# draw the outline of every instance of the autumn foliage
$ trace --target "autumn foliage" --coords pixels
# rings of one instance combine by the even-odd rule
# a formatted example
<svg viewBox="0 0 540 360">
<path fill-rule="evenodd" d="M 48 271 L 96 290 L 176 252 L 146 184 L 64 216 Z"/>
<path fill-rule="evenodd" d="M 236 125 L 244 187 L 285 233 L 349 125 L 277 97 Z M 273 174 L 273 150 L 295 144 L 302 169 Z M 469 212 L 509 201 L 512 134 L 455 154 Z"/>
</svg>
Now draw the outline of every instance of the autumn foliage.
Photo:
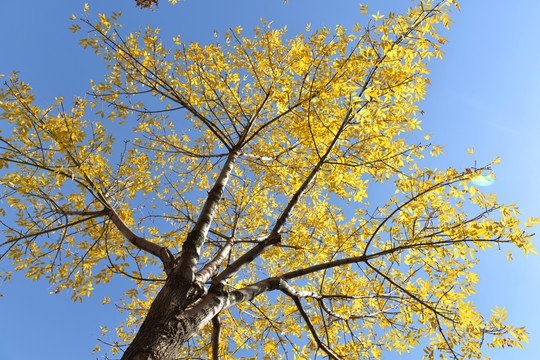
<svg viewBox="0 0 540 360">
<path fill-rule="evenodd" d="M 109 64 L 104 79 L 92 82 L 91 96 L 67 101 L 61 97 L 49 107 L 36 106 L 31 88 L 15 74 L 5 79 L 0 95 L 1 120 L 9 122 L 9 132 L 0 136 L 3 230 L 0 257 L 34 280 L 45 278 L 59 291 L 71 291 L 74 301 L 90 295 L 95 285 L 105 286 L 114 275 L 132 278 L 133 286 L 119 301 L 127 319 L 115 329 L 113 351 L 128 359 L 233 358 L 235 353 L 272 359 L 288 354 L 296 359 L 309 359 L 322 355 L 332 359 L 380 359 L 387 350 L 402 353 L 421 345 L 426 358 L 481 358 L 482 346 L 520 346 L 527 338 L 525 330 L 506 324 L 504 308 L 481 316 L 469 298 L 475 292 L 477 252 L 501 244 L 532 252 L 531 236 L 520 227 L 516 207 L 499 204 L 494 194 L 481 192 L 470 183 L 473 177 L 490 172 L 490 167 L 460 169 L 430 169 L 422 166 L 422 157 L 439 155 L 441 147 L 409 140 L 420 127 L 418 104 L 426 92 L 429 59 L 442 57 L 443 39 L 437 29 L 449 26 L 454 1 L 420 1 L 403 14 L 375 15 L 370 22 L 347 30 L 341 27 L 312 30 L 293 36 L 264 22 L 252 32 L 237 27 L 212 44 L 161 41 L 158 28 L 130 33 L 119 28 L 120 14 L 92 16 L 87 8 L 83 19 L 74 19 L 72 30 L 82 36 L 80 44 Z M 374 183 L 385 183 L 389 196 L 377 205 L 367 201 Z M 112 299 L 121 296 L 111 289 Z"/>
</svg>

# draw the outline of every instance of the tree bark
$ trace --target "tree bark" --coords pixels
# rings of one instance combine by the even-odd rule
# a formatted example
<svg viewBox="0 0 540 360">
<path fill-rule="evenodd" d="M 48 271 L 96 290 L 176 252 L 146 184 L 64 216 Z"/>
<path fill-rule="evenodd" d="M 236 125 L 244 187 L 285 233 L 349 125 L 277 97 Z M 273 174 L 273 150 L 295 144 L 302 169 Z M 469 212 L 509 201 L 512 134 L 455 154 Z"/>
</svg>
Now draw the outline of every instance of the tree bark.
<svg viewBox="0 0 540 360">
<path fill-rule="evenodd" d="M 184 310 L 173 300 L 176 296 L 172 283 L 168 281 L 159 293 L 153 303 L 147 316 L 133 341 L 123 355 L 121 360 L 173 360 L 177 358 L 178 351 L 183 344 L 195 335 L 223 309 L 227 301 L 227 294 L 221 294 L 211 293 L 204 297 L 197 305 L 190 309 Z"/>
<path fill-rule="evenodd" d="M 123 355 L 122 360 L 173 360 L 177 358 L 178 351 L 183 344 L 194 336 L 218 314 L 222 311 L 235 306 L 243 302 L 252 300 L 260 294 L 278 289 L 284 286 L 285 281 L 278 277 L 266 279 L 240 289 L 229 292 L 224 291 L 225 287 L 221 285 L 215 285 L 210 288 L 208 294 L 204 297 L 190 309 L 184 310 L 178 305 L 169 305 L 173 295 L 172 290 L 173 283 L 168 281 L 155 299 L 146 318 L 133 341 Z M 186 289 L 181 293 L 187 293 Z"/>
</svg>

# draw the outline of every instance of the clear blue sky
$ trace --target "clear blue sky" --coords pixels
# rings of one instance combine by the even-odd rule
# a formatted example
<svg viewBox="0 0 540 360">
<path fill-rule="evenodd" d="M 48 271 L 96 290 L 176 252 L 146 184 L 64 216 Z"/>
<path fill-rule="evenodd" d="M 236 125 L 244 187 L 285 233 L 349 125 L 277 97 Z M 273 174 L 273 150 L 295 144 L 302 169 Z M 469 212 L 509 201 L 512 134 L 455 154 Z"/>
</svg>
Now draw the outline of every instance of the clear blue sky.
<svg viewBox="0 0 540 360">
<path fill-rule="evenodd" d="M 432 85 L 424 102 L 423 133 L 433 134 L 433 142 L 445 146 L 445 155 L 436 160 L 439 168 L 451 165 L 458 168 L 469 166 L 476 160 L 481 165 L 500 155 L 503 163 L 495 168 L 497 180 L 491 188 L 504 203 L 518 203 L 524 216 L 540 216 L 538 180 L 540 176 L 540 112 L 537 104 L 540 93 L 540 52 L 538 44 L 538 18 L 540 4 L 537 0 L 505 1 L 464 1 L 461 12 L 454 14 L 455 24 L 448 33 L 445 60 L 430 63 Z M 67 30 L 71 13 L 81 14 L 84 1 L 74 0 L 37 1 L 0 1 L 0 74 L 18 70 L 22 79 L 34 88 L 38 102 L 45 105 L 57 96 L 70 97 L 86 93 L 91 78 L 100 79 L 104 72 L 104 66 L 93 54 L 77 45 L 79 39 Z M 33 283 L 17 275 L 12 283 L 0 285 L 0 360 L 25 359 L 95 359 L 91 352 L 99 333 L 99 325 L 113 326 L 120 318 L 113 306 L 104 306 L 99 303 L 105 294 L 114 297 L 122 291 L 121 280 L 97 291 L 83 303 L 72 303 L 67 294 L 50 294 L 48 283 Z M 358 2 L 341 0 L 291 0 L 284 6 L 281 0 L 187 0 L 173 8 L 164 1 L 156 12 L 136 10 L 133 0 L 90 1 L 91 11 L 122 10 L 125 30 L 136 30 L 150 24 L 162 28 L 164 36 L 180 33 L 184 41 L 194 40 L 204 43 L 212 40 L 214 28 L 222 33 L 230 27 L 241 25 L 246 30 L 252 28 L 260 18 L 275 21 L 276 26 L 287 25 L 291 34 L 303 29 L 308 21 L 314 28 L 324 24 L 331 26 L 342 24 L 349 29 L 359 14 Z M 479 271 L 480 281 L 474 301 L 487 314 L 496 305 L 508 307 L 511 324 L 527 326 L 530 332 L 530 343 L 524 351 L 509 349 L 490 354 L 497 360 L 517 359 L 526 360 L 538 359 L 540 352 L 540 258 L 516 256 L 514 261 L 506 262 L 505 251 L 492 252 L 483 255 Z M 370 12 L 385 11 L 408 5 L 406 0 L 372 1 Z M 419 354 L 391 356 L 396 359 L 417 359 Z M 468 146 L 476 149 L 474 156 L 466 155 Z"/>
</svg>

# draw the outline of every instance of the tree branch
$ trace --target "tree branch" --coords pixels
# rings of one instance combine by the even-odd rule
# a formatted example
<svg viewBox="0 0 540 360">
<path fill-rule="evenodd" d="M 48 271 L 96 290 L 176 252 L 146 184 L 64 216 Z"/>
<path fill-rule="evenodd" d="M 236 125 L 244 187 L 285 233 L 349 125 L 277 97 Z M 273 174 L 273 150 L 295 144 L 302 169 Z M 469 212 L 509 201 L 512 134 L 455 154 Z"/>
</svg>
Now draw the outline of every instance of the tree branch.
<svg viewBox="0 0 540 360">
<path fill-rule="evenodd" d="M 322 342 L 301 303 L 301 293 L 297 291 L 289 285 L 284 281 L 280 281 L 279 285 L 279 289 L 285 294 L 292 298 L 297 308 L 309 329 L 315 341 L 319 347 L 321 349 L 328 355 L 330 359 L 336 360 L 340 360 L 340 357 L 331 349 Z"/>
<path fill-rule="evenodd" d="M 212 360 L 219 360 L 219 346 L 220 342 L 221 322 L 218 314 L 212 318 L 212 323 L 213 327 L 211 340 L 212 344 Z"/>
<path fill-rule="evenodd" d="M 212 222 L 225 189 L 234 167 L 234 165 L 240 153 L 240 149 L 236 149 L 229 154 L 225 163 L 212 188 L 209 192 L 205 203 L 195 224 L 183 244 L 179 262 L 172 273 L 182 283 L 191 286 L 195 278 L 195 271 L 200 257 L 200 253 L 204 244 Z M 185 302 L 189 289 L 183 289 L 180 301 L 181 303 Z"/>
<path fill-rule="evenodd" d="M 20 240 L 27 239 L 33 237 L 35 237 L 53 232 L 59 230 L 65 229 L 73 225 L 78 225 L 76 224 L 82 223 L 88 220 L 99 217 L 101 215 L 95 214 L 82 219 L 77 220 L 73 222 L 64 224 L 53 228 L 51 228 L 33 233 L 22 235 L 15 238 L 9 239 L 2 243 L 0 246 L 3 246 L 9 243 L 14 243 Z"/>
<path fill-rule="evenodd" d="M 218 252 L 213 259 L 200 270 L 195 276 L 195 281 L 203 284 L 214 275 L 217 271 L 220 264 L 226 259 L 230 252 L 234 243 L 234 239 L 229 239 L 226 243 Z"/>
<path fill-rule="evenodd" d="M 143 85 L 147 86 L 161 95 L 170 100 L 177 103 L 206 125 L 206 126 L 221 142 L 228 150 L 232 149 L 231 145 L 222 130 L 214 124 L 203 115 L 194 107 L 165 80 L 161 78 L 157 72 L 145 64 L 129 51 L 124 50 L 127 47 L 125 42 L 117 32 L 116 34 L 120 39 L 122 46 L 117 41 L 95 26 L 87 19 L 81 19 L 81 21 L 100 34 L 105 44 L 109 46 L 111 50 L 113 50 L 122 56 L 126 62 L 132 61 L 134 64 L 132 71 L 137 72 L 142 79 L 137 81 Z M 125 68 L 125 66 L 118 61 L 119 67 L 120 65 L 127 74 L 130 69 Z M 144 72 L 139 69 L 139 67 L 145 70 Z M 146 84 L 142 80 L 147 82 Z"/>
<path fill-rule="evenodd" d="M 169 274 L 172 270 L 174 265 L 175 259 L 173 255 L 168 248 L 154 243 L 145 239 L 135 234 L 124 222 L 119 216 L 114 209 L 110 208 L 107 211 L 107 215 L 116 227 L 129 242 L 138 248 L 147 252 L 159 258 L 163 263 L 166 273 Z"/>
<path fill-rule="evenodd" d="M 305 192 L 322 167 L 338 141 L 347 124 L 351 118 L 352 110 L 350 109 L 343 120 L 339 129 L 329 145 L 324 155 L 319 160 L 317 164 L 313 168 L 302 184 L 292 197 L 276 222 L 271 232 L 266 239 L 245 253 L 239 258 L 227 267 L 212 283 L 217 284 L 225 281 L 236 273 L 244 266 L 252 261 L 265 251 L 269 247 L 278 243 L 282 240 L 280 233 L 284 225 L 300 198 Z"/>
<path fill-rule="evenodd" d="M 355 263 L 364 262 L 379 257 L 401 251 L 413 248 L 430 247 L 441 247 L 447 245 L 451 245 L 459 243 L 467 243 L 481 241 L 498 243 L 509 242 L 498 238 L 493 239 L 487 239 L 481 240 L 475 239 L 445 240 L 434 242 L 420 243 L 404 245 L 381 251 L 367 255 L 364 255 L 335 260 L 301 269 L 289 272 L 279 276 L 279 278 L 286 280 L 310 274 L 316 272 L 332 268 Z"/>
<path fill-rule="evenodd" d="M 276 277 L 272 278 L 268 278 L 251 285 L 249 285 L 241 289 L 235 290 L 229 293 L 229 301 L 223 310 L 233 307 L 245 301 L 250 301 L 262 293 L 275 290 L 279 288 L 279 283 L 283 281 L 281 278 Z M 218 284 L 218 286 L 213 285 L 213 289 L 214 288 L 225 286 Z"/>
<path fill-rule="evenodd" d="M 205 283 L 213 276 L 217 273 L 219 265 L 223 262 L 230 252 L 234 243 L 233 239 L 231 237 L 227 242 L 218 252 L 213 259 L 195 274 L 195 278 L 181 307 L 185 308 L 192 304 L 203 296 L 206 295 L 208 291 L 205 287 Z"/>
</svg>

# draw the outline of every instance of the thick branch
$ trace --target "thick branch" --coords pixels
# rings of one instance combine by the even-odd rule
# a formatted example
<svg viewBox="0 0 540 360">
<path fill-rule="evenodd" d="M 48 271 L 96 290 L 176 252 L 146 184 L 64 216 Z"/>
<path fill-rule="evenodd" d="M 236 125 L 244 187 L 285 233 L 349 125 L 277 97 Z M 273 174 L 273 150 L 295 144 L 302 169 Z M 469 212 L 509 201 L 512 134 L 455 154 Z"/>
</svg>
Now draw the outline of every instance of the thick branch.
<svg viewBox="0 0 540 360">
<path fill-rule="evenodd" d="M 135 234 L 123 221 L 115 211 L 112 208 L 107 211 L 109 218 L 126 239 L 132 244 L 138 248 L 156 256 L 162 261 L 167 274 L 171 271 L 174 263 L 174 257 L 171 252 L 167 248 L 147 240 Z"/>
<path fill-rule="evenodd" d="M 223 310 L 233 307 L 241 303 L 246 301 L 250 301 L 254 299 L 259 295 L 266 292 L 276 290 L 279 288 L 279 285 L 283 280 L 279 278 L 275 277 L 273 278 L 268 278 L 251 285 L 249 285 L 241 289 L 230 292 L 229 297 L 229 301 Z"/>
<path fill-rule="evenodd" d="M 206 295 L 208 291 L 205 286 L 205 284 L 212 276 L 216 275 L 220 265 L 226 258 L 230 252 L 234 243 L 232 238 L 227 241 L 227 242 L 218 252 L 213 259 L 195 274 L 195 278 L 189 290 L 185 300 L 182 304 L 182 308 L 186 308 L 202 297 Z"/>
<path fill-rule="evenodd" d="M 235 261 L 231 264 L 220 274 L 213 280 L 213 285 L 225 282 L 225 281 L 231 277 L 245 265 L 251 262 L 261 254 L 263 253 L 265 249 L 281 241 L 281 234 L 276 234 L 272 237 L 267 237 L 266 239 L 259 243 L 241 256 Z"/>
<path fill-rule="evenodd" d="M 195 272 L 200 256 L 201 251 L 205 241 L 219 204 L 239 154 L 239 149 L 230 153 L 212 189 L 209 191 L 208 196 L 195 225 L 188 235 L 183 245 L 179 263 L 174 270 L 172 274 L 180 283 L 191 286 L 195 278 Z M 178 299 L 182 305 L 185 302 L 189 288 L 183 288 L 181 291 L 181 299 Z"/>
<path fill-rule="evenodd" d="M 231 250 L 234 243 L 234 239 L 229 239 L 226 243 L 218 252 L 214 258 L 199 271 L 197 273 L 195 277 L 195 281 L 204 284 L 211 276 L 215 275 L 217 271 L 219 266 L 227 257 Z"/>
</svg>

